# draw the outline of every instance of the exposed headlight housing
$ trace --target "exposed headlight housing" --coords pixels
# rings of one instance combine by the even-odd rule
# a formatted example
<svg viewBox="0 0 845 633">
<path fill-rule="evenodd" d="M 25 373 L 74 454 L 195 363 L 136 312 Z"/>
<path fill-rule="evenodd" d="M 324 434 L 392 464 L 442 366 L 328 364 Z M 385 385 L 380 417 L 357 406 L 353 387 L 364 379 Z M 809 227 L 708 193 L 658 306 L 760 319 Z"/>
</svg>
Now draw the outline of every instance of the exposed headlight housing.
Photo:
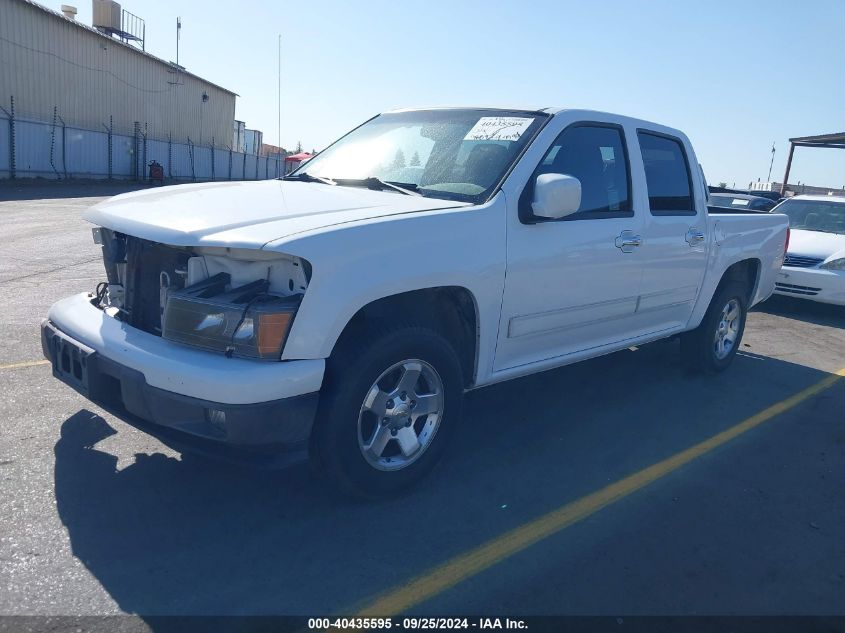
<svg viewBox="0 0 845 633">
<path fill-rule="evenodd" d="M 840 258 L 831 260 L 820 265 L 819 268 L 829 270 L 845 270 L 845 258 Z"/>
<path fill-rule="evenodd" d="M 162 324 L 162 337 L 168 340 L 240 357 L 267 360 L 279 360 L 285 341 L 302 298 L 301 294 L 284 297 L 267 293 L 268 281 L 260 280 L 226 291 L 231 277 L 226 273 L 220 273 L 210 278 L 169 294 Z"/>
</svg>

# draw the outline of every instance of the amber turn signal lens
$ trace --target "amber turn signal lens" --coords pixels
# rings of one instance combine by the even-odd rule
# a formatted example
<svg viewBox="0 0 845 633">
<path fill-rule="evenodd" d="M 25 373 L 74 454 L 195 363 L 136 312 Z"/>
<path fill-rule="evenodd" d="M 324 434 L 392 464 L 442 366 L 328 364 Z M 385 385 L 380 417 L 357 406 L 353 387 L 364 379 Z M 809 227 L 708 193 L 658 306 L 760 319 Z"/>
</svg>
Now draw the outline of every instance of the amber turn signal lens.
<svg viewBox="0 0 845 633">
<path fill-rule="evenodd" d="M 259 323 L 257 348 L 259 356 L 264 357 L 272 355 L 278 356 L 288 332 L 291 322 L 293 313 L 272 313 L 270 314 L 260 314 L 258 319 Z"/>
</svg>

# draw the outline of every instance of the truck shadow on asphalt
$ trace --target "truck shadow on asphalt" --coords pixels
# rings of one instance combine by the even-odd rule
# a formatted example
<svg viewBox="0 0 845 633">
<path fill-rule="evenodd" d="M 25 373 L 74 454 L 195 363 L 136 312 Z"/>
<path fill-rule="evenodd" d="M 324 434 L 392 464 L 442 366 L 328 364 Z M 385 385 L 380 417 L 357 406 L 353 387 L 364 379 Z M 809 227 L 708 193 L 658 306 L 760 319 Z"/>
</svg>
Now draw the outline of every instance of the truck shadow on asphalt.
<svg viewBox="0 0 845 633">
<path fill-rule="evenodd" d="M 845 329 L 845 306 L 840 306 L 815 302 L 778 295 L 773 295 L 769 299 L 755 307 L 754 311 L 760 312 L 824 326 Z"/>
<path fill-rule="evenodd" d="M 658 343 L 469 393 L 465 419 L 442 465 L 417 489 L 403 497 L 376 503 L 356 503 L 339 498 L 302 466 L 279 472 L 255 471 L 194 459 L 182 460 L 161 454 L 137 454 L 132 464 L 119 470 L 117 457 L 96 447 L 98 442 L 127 428 L 85 409 L 65 420 L 55 450 L 55 491 L 58 513 L 67 530 L 73 551 L 125 612 L 147 615 L 302 614 L 328 613 L 347 614 L 364 600 L 486 540 L 701 441 L 824 377 L 825 372 L 744 352 L 728 372 L 707 378 L 682 372 L 675 343 Z"/>
</svg>

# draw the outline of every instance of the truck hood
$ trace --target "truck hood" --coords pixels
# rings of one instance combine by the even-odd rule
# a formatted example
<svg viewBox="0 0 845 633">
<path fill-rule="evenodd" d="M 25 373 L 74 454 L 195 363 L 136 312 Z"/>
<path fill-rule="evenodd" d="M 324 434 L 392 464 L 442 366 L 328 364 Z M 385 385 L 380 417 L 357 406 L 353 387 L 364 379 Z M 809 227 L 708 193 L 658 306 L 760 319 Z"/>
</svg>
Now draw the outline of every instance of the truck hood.
<svg viewBox="0 0 845 633">
<path fill-rule="evenodd" d="M 800 229 L 792 229 L 790 233 L 789 253 L 799 255 L 821 258 L 827 258 L 836 253 L 845 249 L 845 235 Z"/>
<path fill-rule="evenodd" d="M 235 248 L 260 248 L 270 242 L 296 234 L 351 222 L 408 213 L 469 206 L 469 203 L 405 195 L 396 192 L 376 191 L 361 187 L 346 187 L 294 181 L 271 180 L 255 182 L 229 182 L 177 185 L 126 193 L 94 205 L 82 216 L 90 222 L 128 235 L 175 246 L 223 246 Z"/>
</svg>

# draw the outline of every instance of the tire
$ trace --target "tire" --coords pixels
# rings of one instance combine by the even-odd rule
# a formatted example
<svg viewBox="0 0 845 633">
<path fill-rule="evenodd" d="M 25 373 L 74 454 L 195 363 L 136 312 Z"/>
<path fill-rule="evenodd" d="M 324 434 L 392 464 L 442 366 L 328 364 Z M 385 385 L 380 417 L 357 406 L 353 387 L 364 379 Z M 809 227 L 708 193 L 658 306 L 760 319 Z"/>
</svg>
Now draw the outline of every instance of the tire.
<svg viewBox="0 0 845 633">
<path fill-rule="evenodd" d="M 460 418 L 463 395 L 462 370 L 457 354 L 447 340 L 431 329 L 408 325 L 383 328 L 342 343 L 329 360 L 311 444 L 312 466 L 343 492 L 357 498 L 376 499 L 394 495 L 411 487 L 428 474 L 441 457 Z"/>
<path fill-rule="evenodd" d="M 699 327 L 681 336 L 681 349 L 685 362 L 690 369 L 711 373 L 723 371 L 731 364 L 740 346 L 746 321 L 747 311 L 747 289 L 744 284 L 736 282 L 727 282 L 719 287 Z M 732 319 L 726 318 L 736 309 L 736 316 Z"/>
</svg>

